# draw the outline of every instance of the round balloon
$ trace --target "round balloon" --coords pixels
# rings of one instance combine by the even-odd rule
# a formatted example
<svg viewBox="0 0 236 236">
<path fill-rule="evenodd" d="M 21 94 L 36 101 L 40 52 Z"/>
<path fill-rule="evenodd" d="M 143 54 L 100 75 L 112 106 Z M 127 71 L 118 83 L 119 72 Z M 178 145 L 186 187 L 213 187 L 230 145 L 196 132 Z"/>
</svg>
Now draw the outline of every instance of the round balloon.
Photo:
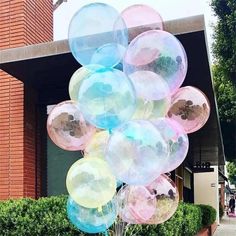
<svg viewBox="0 0 236 236">
<path fill-rule="evenodd" d="M 70 197 L 69 196 L 67 203 L 67 215 L 71 223 L 78 229 L 83 231 L 87 233 L 99 233 L 104 232 L 115 222 L 117 215 L 117 208 L 115 200 L 110 201 L 99 209 L 97 208 L 87 208 L 83 207 L 78 204 Z"/>
<path fill-rule="evenodd" d="M 92 126 L 86 123 L 78 107 L 78 104 L 74 101 L 64 101 L 64 102 L 57 104 L 51 111 L 48 117 L 47 122 L 47 128 L 48 134 L 51 139 L 56 145 L 65 150 L 73 151 L 80 150 L 84 149 L 88 141 L 96 131 L 95 127 Z"/>
<path fill-rule="evenodd" d="M 119 215 L 123 221 L 128 223 L 135 224 L 143 224 L 150 220 L 154 214 L 156 210 L 156 197 L 150 193 L 146 187 L 142 186 L 131 186 L 127 185 L 122 188 L 119 191 L 117 195 L 117 199 Z"/>
<path fill-rule="evenodd" d="M 132 84 L 128 77 L 122 72 L 116 69 L 105 68 L 98 70 L 94 73 L 87 79 L 83 81 L 80 87 L 79 91 L 79 95 L 80 107 L 83 114 L 86 120 L 92 124 L 99 128 L 110 130 L 116 127 L 122 123 L 130 119 L 134 112 L 136 103 L 136 97 L 134 89 Z"/>
<path fill-rule="evenodd" d="M 203 127 L 204 125 L 207 121 L 209 117 L 210 113 L 210 105 L 208 100 L 205 94 L 200 90 L 194 87 L 190 86 L 180 88 L 173 96 L 172 99 L 172 103 L 170 108 L 168 112 L 168 117 L 174 120 L 180 124 L 183 128 L 186 133 L 191 133 L 196 131 Z"/>
<path fill-rule="evenodd" d="M 144 185 L 149 183 L 156 179 L 162 172 L 163 167 L 162 162 L 168 157 L 169 153 L 168 145 L 160 133 L 151 122 L 143 120 L 132 120 L 122 125 L 113 131 L 108 142 L 106 153 L 106 159 L 110 166 L 112 171 L 119 180 L 131 185 Z"/>
<path fill-rule="evenodd" d="M 100 131 L 95 134 L 88 143 L 85 149 L 85 157 L 95 157 L 103 159 L 105 159 L 105 149 L 106 149 L 109 137 L 109 132 L 107 131 Z"/>
<path fill-rule="evenodd" d="M 157 202 L 156 206 L 156 210 L 153 216 L 145 223 L 150 224 L 160 224 L 166 221 L 170 218 L 171 218 L 177 209 L 179 201 L 179 195 L 178 190 L 174 183 L 170 178 L 165 175 L 161 175 L 152 183 L 147 186 L 147 187 L 152 194 L 156 196 L 156 200 Z"/>
<path fill-rule="evenodd" d="M 153 107 L 151 115 L 148 117 L 151 119 L 155 119 L 161 117 L 165 117 L 170 107 L 171 103 L 171 97 L 169 96 L 165 97 L 164 99 L 158 100 L 153 101 Z"/>
<path fill-rule="evenodd" d="M 82 80 L 87 78 L 93 73 L 100 68 L 102 68 L 102 66 L 96 65 L 87 65 L 87 66 L 79 68 L 79 69 L 75 71 L 70 80 L 69 85 L 69 93 L 71 100 L 77 101 L 78 100 L 78 96 L 79 90 Z"/>
<path fill-rule="evenodd" d="M 159 118 L 152 121 L 157 129 L 159 130 L 163 137 L 167 142 L 169 146 L 170 154 L 164 163 L 164 160 L 163 163 L 163 173 L 166 173 L 171 171 L 177 168 L 184 160 L 187 155 L 189 146 L 188 136 L 187 135 L 181 126 L 176 122 L 175 121 L 168 118 Z"/>
<path fill-rule="evenodd" d="M 136 108 L 134 113 L 131 119 L 133 120 L 136 119 L 149 119 L 151 117 L 154 106 L 154 102 L 152 101 L 147 101 L 143 99 L 139 98 L 137 98 L 136 104 Z"/>
<path fill-rule="evenodd" d="M 151 71 L 159 75 L 163 79 L 165 80 L 169 87 L 171 93 L 175 92 L 180 86 L 183 82 L 185 78 L 187 71 L 187 59 L 185 51 L 182 45 L 176 37 L 169 33 L 164 31 L 158 30 L 151 30 L 141 34 L 131 41 L 130 45 L 128 47 L 124 58 L 123 67 L 124 72 L 129 75 L 137 71 Z"/>
<path fill-rule="evenodd" d="M 130 41 L 140 34 L 146 31 L 151 30 L 163 30 L 163 21 L 159 13 L 155 10 L 149 6 L 141 4 L 136 4 L 130 6 L 122 11 L 121 15 L 125 22 L 127 27 L 129 28 L 129 41 Z"/>
<path fill-rule="evenodd" d="M 78 11 L 75 14 L 71 20 L 69 27 L 68 36 L 69 46 L 72 53 L 75 58 L 81 65 L 96 64 L 102 65 L 106 67 L 112 67 L 116 65 L 120 62 L 123 57 L 126 48 L 128 44 L 128 32 L 124 21 L 115 8 L 103 3 L 93 3 L 84 6 Z"/>
<path fill-rule="evenodd" d="M 109 202 L 113 197 L 115 193 L 116 189 L 116 180 L 110 170 L 108 165 L 104 160 L 97 158 L 82 158 L 74 163 L 69 170 L 67 174 L 66 181 L 67 190 L 74 201 L 80 205 L 87 208 L 97 208 L 102 206 Z"/>
<path fill-rule="evenodd" d="M 168 85 L 165 80 L 164 80 L 157 74 L 153 72 L 149 71 L 137 71 L 129 75 L 129 77 L 131 80 L 135 88 L 136 92 L 138 98 L 141 98 L 148 101 L 165 99 L 164 98 L 168 96 L 169 96 L 170 92 Z"/>
</svg>

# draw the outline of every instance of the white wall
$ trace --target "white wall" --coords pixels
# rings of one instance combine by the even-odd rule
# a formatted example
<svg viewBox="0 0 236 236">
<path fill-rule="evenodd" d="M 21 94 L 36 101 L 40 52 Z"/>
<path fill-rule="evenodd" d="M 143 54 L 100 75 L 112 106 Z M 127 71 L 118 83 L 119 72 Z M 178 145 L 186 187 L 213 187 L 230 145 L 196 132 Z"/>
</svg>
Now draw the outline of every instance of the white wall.
<svg viewBox="0 0 236 236">
<path fill-rule="evenodd" d="M 214 166 L 214 172 L 199 173 L 195 173 L 194 176 L 194 203 L 197 204 L 203 204 L 210 205 L 213 207 L 217 210 L 217 216 L 216 220 L 219 225 L 219 201 L 218 182 L 218 166 Z"/>
</svg>

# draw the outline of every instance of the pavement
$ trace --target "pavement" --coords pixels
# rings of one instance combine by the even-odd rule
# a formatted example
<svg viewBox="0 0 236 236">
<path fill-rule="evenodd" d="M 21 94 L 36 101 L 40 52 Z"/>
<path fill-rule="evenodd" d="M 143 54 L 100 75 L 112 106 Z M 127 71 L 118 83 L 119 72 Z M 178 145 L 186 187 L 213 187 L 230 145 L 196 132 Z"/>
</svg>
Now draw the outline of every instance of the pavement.
<svg viewBox="0 0 236 236">
<path fill-rule="evenodd" d="M 236 217 L 230 217 L 225 214 L 222 219 L 219 226 L 218 225 L 216 232 L 215 230 L 214 236 L 236 236 Z"/>
</svg>

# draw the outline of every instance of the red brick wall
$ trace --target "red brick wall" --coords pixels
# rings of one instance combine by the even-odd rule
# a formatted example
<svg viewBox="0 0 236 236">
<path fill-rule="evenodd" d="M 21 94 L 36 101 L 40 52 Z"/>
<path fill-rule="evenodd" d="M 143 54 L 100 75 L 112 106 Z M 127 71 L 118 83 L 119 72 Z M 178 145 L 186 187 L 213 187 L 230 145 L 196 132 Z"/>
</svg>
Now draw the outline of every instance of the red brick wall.
<svg viewBox="0 0 236 236">
<path fill-rule="evenodd" d="M 36 165 L 36 111 L 37 93 L 31 88 L 27 88 L 18 80 L 8 75 L 4 72 L 0 70 L 0 162 L 0 199 L 14 198 L 23 196 L 36 197 L 38 190 L 35 185 L 36 181 L 36 172 L 40 180 L 40 175 Z M 17 47 L 49 41 L 53 40 L 53 11 L 52 0 L 0 0 L 0 50 L 4 49 Z M 40 182 L 37 187 L 39 188 Z"/>
</svg>

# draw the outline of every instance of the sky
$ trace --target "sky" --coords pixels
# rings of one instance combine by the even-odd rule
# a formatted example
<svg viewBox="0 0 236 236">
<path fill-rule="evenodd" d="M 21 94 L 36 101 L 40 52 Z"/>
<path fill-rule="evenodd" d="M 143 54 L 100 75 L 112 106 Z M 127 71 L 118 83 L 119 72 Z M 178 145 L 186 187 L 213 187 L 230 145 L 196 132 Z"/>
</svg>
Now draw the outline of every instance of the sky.
<svg viewBox="0 0 236 236">
<path fill-rule="evenodd" d="M 120 12 L 130 5 L 137 4 L 145 4 L 150 6 L 157 10 L 162 17 L 164 21 L 202 14 L 204 14 L 205 18 L 207 32 L 207 36 L 209 47 L 211 50 L 212 39 L 212 35 L 213 31 L 212 26 L 216 21 L 216 19 L 213 14 L 209 5 L 210 0 L 100 0 L 96 1 L 92 0 L 66 0 L 68 1 L 63 3 L 59 8 L 55 10 L 54 15 L 54 40 L 66 39 L 67 37 L 68 26 L 71 19 L 75 12 L 79 10 L 83 6 L 90 3 L 97 2 L 101 2 L 106 3 L 114 7 Z M 58 0 L 53 0 L 54 3 Z"/>
</svg>

